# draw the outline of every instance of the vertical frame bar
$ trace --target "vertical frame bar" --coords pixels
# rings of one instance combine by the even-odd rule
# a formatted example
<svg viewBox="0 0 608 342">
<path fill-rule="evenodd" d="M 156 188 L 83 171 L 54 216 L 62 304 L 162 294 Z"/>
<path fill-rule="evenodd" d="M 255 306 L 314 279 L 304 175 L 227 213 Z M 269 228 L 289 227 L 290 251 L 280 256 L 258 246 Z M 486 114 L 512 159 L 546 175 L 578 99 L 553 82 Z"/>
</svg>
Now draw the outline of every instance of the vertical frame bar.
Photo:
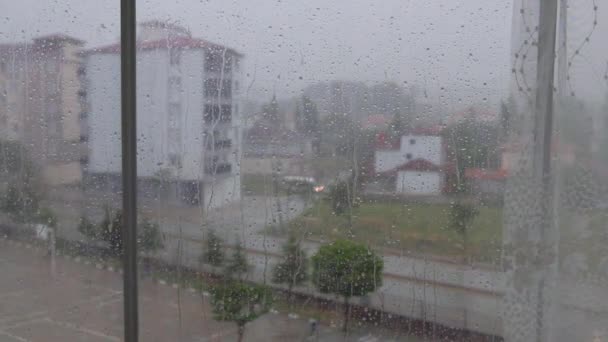
<svg viewBox="0 0 608 342">
<path fill-rule="evenodd" d="M 123 243 L 123 270 L 124 324 L 124 337 L 127 342 L 138 342 L 138 304 L 136 228 L 137 224 L 137 196 L 136 113 L 136 0 L 121 0 L 121 122 L 123 201 L 123 229 L 122 233 Z"/>
<path fill-rule="evenodd" d="M 553 341 L 550 325 L 554 307 L 554 296 L 553 292 L 557 270 L 557 227 L 554 217 L 552 182 L 551 147 L 552 143 L 554 106 L 553 99 L 554 87 L 558 6 L 558 0 L 540 0 L 538 36 L 537 79 L 533 157 L 533 169 L 535 182 L 541 186 L 538 200 L 542 216 L 539 228 L 540 243 L 539 258 L 540 276 L 537 292 L 538 301 L 536 311 L 537 316 L 536 329 L 536 342 Z"/>
</svg>

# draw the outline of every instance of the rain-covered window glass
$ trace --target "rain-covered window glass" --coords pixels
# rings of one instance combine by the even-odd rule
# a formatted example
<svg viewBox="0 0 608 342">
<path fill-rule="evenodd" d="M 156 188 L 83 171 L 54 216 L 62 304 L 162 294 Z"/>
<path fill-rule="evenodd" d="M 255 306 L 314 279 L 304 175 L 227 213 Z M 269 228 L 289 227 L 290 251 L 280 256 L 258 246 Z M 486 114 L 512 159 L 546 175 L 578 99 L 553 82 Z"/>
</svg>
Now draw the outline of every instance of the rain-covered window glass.
<svg viewBox="0 0 608 342">
<path fill-rule="evenodd" d="M 119 2 L 21 0 L 0 5 L 0 320 L 0 341 L 121 341 L 124 333 L 123 282 L 126 274 L 138 280 L 139 341 L 608 341 L 608 49 L 604 41 L 608 28 L 608 0 L 453 0 L 419 1 L 385 0 L 136 1 L 136 97 L 125 97 L 121 83 L 121 16 Z M 123 99 L 136 101 L 136 132 L 123 136 Z M 133 249 L 122 233 L 135 231 L 138 272 L 125 272 L 124 259 Z M 137 210 L 123 210 L 124 185 L 137 184 Z M 137 157 L 127 161 L 121 150 L 127 137 L 136 137 Z M 136 181 L 131 184 L 122 162 L 137 161 Z M 124 223 L 137 214 L 134 226 Z"/>
</svg>

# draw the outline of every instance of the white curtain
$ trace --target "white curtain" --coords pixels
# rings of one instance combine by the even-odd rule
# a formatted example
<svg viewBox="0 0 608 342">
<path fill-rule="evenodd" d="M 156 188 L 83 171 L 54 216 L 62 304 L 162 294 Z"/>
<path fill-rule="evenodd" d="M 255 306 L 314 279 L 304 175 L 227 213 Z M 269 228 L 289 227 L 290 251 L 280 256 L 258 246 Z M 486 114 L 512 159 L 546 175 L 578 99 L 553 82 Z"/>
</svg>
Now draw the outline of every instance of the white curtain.
<svg viewBox="0 0 608 342">
<path fill-rule="evenodd" d="M 508 145 L 516 166 L 511 169 L 505 197 L 503 252 L 503 265 L 505 273 L 505 291 L 503 299 L 503 335 L 507 341 L 608 341 L 608 89 L 608 0 L 514 0 L 511 51 L 511 86 L 506 119 L 510 134 Z M 556 29 L 553 65 L 553 107 L 543 112 L 542 101 L 549 97 L 540 90 L 544 85 L 540 70 L 549 70 L 548 65 L 539 63 L 538 56 L 551 36 L 546 34 L 538 20 L 542 14 L 555 18 Z M 545 112 L 553 118 L 550 140 L 542 140 L 542 125 L 548 121 Z M 550 1 L 556 1 L 557 11 L 542 12 Z M 542 162 L 543 149 L 550 157 L 550 163 Z M 544 167 L 549 171 L 544 174 L 538 170 Z"/>
</svg>

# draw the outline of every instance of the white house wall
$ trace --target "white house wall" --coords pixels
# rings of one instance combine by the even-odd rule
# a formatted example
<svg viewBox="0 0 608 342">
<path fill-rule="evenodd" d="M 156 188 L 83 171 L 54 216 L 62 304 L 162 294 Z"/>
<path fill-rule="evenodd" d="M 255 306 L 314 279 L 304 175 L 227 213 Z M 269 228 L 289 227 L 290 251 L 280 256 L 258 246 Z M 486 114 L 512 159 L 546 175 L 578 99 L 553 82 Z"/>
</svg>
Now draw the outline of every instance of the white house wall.
<svg viewBox="0 0 608 342">
<path fill-rule="evenodd" d="M 391 170 L 412 160 L 419 159 L 424 159 L 436 165 L 442 165 L 442 138 L 438 136 L 405 135 L 401 139 L 400 146 L 400 150 L 380 150 L 375 152 L 375 168 L 376 172 L 383 172 Z M 414 141 L 413 145 L 410 140 Z"/>
<path fill-rule="evenodd" d="M 121 120 L 120 109 L 120 69 L 119 56 L 112 54 L 89 55 L 86 64 L 86 83 L 88 107 L 88 132 L 89 136 L 88 146 L 89 158 L 88 171 L 94 173 L 119 173 L 121 169 L 121 155 L 120 124 Z"/>
<path fill-rule="evenodd" d="M 203 81 L 204 77 L 203 64 L 204 57 L 202 51 L 198 50 L 186 50 L 182 52 L 180 67 L 181 67 L 182 94 L 182 138 L 183 143 L 182 147 L 183 155 L 182 166 L 182 179 L 196 180 L 201 178 L 203 170 L 203 152 L 204 150 L 202 133 L 204 124 L 203 121 Z"/>
<path fill-rule="evenodd" d="M 424 159 L 436 165 L 442 165 L 442 145 L 440 136 L 405 135 L 407 136 L 402 136 L 400 146 L 400 151 L 405 159 L 407 161 L 417 159 Z M 406 159 L 407 153 L 411 154 L 411 159 Z M 412 139 L 415 143 L 411 143 Z"/>
<path fill-rule="evenodd" d="M 167 168 L 167 141 L 166 126 L 167 108 L 168 59 L 167 52 L 163 50 L 138 51 L 137 66 L 137 115 L 138 147 L 138 177 L 152 177 L 162 168 Z"/>
<path fill-rule="evenodd" d="M 421 195 L 433 195 L 441 193 L 441 174 L 437 172 L 407 171 L 399 171 L 396 178 L 396 191 L 399 193 Z"/>
</svg>

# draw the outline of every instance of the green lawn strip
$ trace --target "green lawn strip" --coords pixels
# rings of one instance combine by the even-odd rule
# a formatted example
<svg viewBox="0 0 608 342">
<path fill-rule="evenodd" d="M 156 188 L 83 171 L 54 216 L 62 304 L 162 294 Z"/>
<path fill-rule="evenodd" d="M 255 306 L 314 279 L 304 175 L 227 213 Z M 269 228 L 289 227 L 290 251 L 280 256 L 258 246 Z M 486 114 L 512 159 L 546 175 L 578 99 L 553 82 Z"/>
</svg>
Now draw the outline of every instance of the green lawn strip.
<svg viewBox="0 0 608 342">
<path fill-rule="evenodd" d="M 241 178 L 241 188 L 244 194 L 251 195 L 273 195 L 273 180 L 271 175 L 244 174 Z"/>
<path fill-rule="evenodd" d="M 449 204 L 407 204 L 394 202 L 382 203 L 364 203 L 352 210 L 352 229 L 349 228 L 348 213 L 339 217 L 332 212 L 330 203 L 326 201 L 319 201 L 290 223 L 288 228 L 300 235 L 310 239 L 330 241 L 340 238 L 350 238 L 377 246 L 392 248 L 399 250 L 448 256 L 462 256 L 462 237 L 456 232 L 449 228 Z M 469 255 L 476 261 L 491 261 L 499 259 L 502 236 L 502 208 L 480 206 L 480 213 L 474 221 L 468 235 L 469 243 Z M 275 228 L 269 228 L 270 233 L 287 234 Z"/>
</svg>

